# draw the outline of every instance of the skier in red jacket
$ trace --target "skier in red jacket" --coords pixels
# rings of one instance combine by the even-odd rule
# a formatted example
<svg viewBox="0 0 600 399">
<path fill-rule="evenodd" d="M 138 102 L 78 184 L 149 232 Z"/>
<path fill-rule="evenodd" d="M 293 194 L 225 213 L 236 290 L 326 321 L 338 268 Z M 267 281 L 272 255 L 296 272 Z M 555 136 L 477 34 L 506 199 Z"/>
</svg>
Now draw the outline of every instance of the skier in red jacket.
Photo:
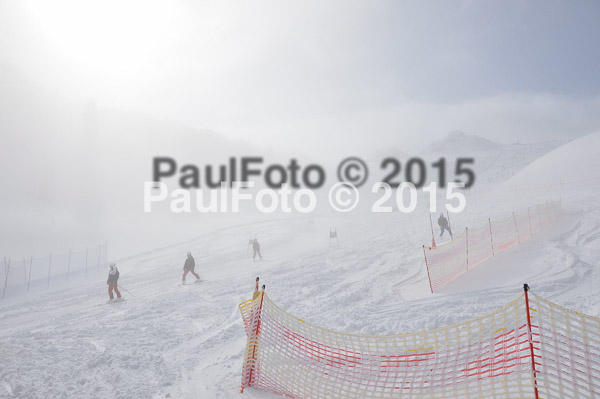
<svg viewBox="0 0 600 399">
<path fill-rule="evenodd" d="M 115 262 L 111 262 L 109 268 L 109 273 L 107 281 L 109 298 L 109 302 L 114 301 L 113 290 L 117 295 L 117 301 L 120 301 L 122 299 L 118 287 L 119 272 Z"/>
</svg>

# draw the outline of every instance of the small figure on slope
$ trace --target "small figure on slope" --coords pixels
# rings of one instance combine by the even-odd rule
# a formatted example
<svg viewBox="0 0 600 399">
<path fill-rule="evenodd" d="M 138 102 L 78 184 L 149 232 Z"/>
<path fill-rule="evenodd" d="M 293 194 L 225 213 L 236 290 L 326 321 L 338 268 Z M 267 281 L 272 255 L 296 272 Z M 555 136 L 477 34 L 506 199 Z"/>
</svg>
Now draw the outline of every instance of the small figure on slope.
<svg viewBox="0 0 600 399">
<path fill-rule="evenodd" d="M 450 227 L 449 227 L 447 218 L 445 217 L 443 213 L 441 213 L 439 218 L 438 219 L 438 223 L 441 229 L 440 236 L 441 238 L 445 230 L 447 230 L 452 238 L 453 236 L 453 235 Z"/>
<path fill-rule="evenodd" d="M 117 301 L 123 300 L 122 299 L 121 295 L 118 289 L 119 272 L 115 262 L 111 262 L 109 268 L 109 273 L 107 281 L 109 298 L 109 302 L 114 302 L 113 290 L 117 295 Z"/>
<path fill-rule="evenodd" d="M 331 246 L 331 241 L 334 237 L 335 238 L 337 246 L 339 247 L 339 242 L 337 233 L 337 229 L 336 229 L 332 231 L 330 226 L 329 246 Z"/>
<path fill-rule="evenodd" d="M 190 272 L 196 277 L 196 281 L 200 281 L 200 276 L 194 271 L 195 267 L 195 261 L 193 257 L 190 252 L 187 252 L 187 257 L 185 261 L 183 270 L 184 270 L 183 276 L 182 279 L 182 284 L 185 284 L 186 275 Z"/>
<path fill-rule="evenodd" d="M 258 254 L 260 260 L 262 260 L 262 256 L 260 250 L 260 245 L 257 239 L 256 238 L 253 240 L 251 240 L 252 244 L 253 252 L 253 260 L 254 262 L 257 254 Z"/>
</svg>

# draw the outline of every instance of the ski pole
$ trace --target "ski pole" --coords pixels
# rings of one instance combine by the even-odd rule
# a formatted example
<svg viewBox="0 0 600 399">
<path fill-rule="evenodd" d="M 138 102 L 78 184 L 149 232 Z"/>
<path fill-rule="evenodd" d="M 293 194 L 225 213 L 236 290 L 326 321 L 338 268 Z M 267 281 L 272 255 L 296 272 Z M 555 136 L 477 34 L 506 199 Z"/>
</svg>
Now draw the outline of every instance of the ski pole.
<svg viewBox="0 0 600 399">
<path fill-rule="evenodd" d="M 118 288 L 122 289 L 126 292 L 133 296 L 136 296 L 133 294 L 128 290 L 122 286 L 120 285 L 118 285 Z"/>
</svg>

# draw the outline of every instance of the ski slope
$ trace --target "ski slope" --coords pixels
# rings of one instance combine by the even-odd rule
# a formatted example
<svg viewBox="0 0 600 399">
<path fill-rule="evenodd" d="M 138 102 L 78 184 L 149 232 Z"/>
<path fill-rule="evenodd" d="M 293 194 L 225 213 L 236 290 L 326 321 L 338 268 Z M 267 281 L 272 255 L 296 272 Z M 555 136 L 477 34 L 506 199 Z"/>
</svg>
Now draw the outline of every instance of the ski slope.
<svg viewBox="0 0 600 399">
<path fill-rule="evenodd" d="M 255 221 L 206 233 L 187 242 L 134 256 L 118 262 L 126 300 L 122 303 L 106 304 L 105 276 L 35 297 L 10 298 L 0 303 L 0 398 L 239 398 L 241 364 L 246 339 L 237 304 L 251 297 L 255 276 L 260 276 L 273 302 L 305 320 L 332 329 L 363 334 L 383 334 L 424 330 L 464 320 L 486 313 L 515 297 L 527 281 L 535 292 L 562 305 L 592 315 L 600 316 L 600 275 L 597 262 L 600 256 L 600 187 L 596 175 L 600 169 L 594 149 L 600 148 L 600 133 L 595 133 L 561 146 L 536 160 L 503 184 L 471 201 L 466 215 L 453 218 L 453 227 L 457 232 L 467 223 L 481 223 L 492 217 L 563 195 L 563 213 L 553 224 L 522 245 L 502 253 L 474 269 L 435 294 L 430 294 L 421 248 L 431 240 L 427 218 L 397 213 L 382 215 L 351 214 L 342 216 L 331 214 L 277 218 L 263 216 Z M 178 286 L 187 250 L 194 254 L 203 283 Z M 265 260 L 253 263 L 246 242 L 257 234 Z M 337 226 L 341 247 L 328 247 L 329 226 Z M 276 398 L 273 394 L 247 389 L 243 398 Z M 560 172 L 565 180 L 572 177 L 570 186 L 555 184 Z M 539 186 L 539 198 L 531 194 Z"/>
</svg>

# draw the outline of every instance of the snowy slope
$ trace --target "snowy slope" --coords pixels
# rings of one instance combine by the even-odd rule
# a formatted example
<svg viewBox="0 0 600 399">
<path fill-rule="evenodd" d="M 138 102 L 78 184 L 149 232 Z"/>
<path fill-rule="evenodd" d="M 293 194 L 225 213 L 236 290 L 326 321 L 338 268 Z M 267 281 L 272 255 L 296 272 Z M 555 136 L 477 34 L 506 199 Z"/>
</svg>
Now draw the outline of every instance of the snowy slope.
<svg viewBox="0 0 600 399">
<path fill-rule="evenodd" d="M 125 302 L 106 306 L 105 277 L 33 298 L 13 298 L 0 304 L 0 398 L 76 397 L 96 398 L 238 398 L 245 335 L 236 304 L 250 297 L 256 275 L 266 284 L 271 299 L 286 310 L 316 324 L 343 331 L 374 334 L 417 331 L 468 319 L 491 310 L 517 296 L 523 282 L 528 282 L 536 292 L 563 305 L 594 315 L 600 315 L 600 275 L 597 260 L 600 254 L 600 191 L 596 185 L 573 186 L 567 195 L 563 186 L 564 215 L 553 225 L 519 247 L 503 253 L 466 274 L 436 294 L 430 295 L 420 246 L 430 239 L 427 221 L 398 213 L 386 215 L 320 215 L 310 224 L 307 217 L 271 218 L 264 216 L 254 222 L 212 231 L 184 244 L 172 246 L 121 261 L 122 285 L 130 291 Z M 513 201 L 514 191 L 552 182 L 544 177 L 569 160 L 578 162 L 567 174 L 587 172 L 586 178 L 593 178 L 599 162 L 591 148 L 600 148 L 600 134 L 593 134 L 559 147 L 531 164 L 504 184 L 469 207 L 469 220 L 486 220 L 491 212 L 506 213 L 515 206 L 526 207 L 536 198 L 520 195 Z M 204 283 L 178 287 L 186 251 L 193 251 Z M 265 260 L 253 263 L 246 246 L 248 238 L 256 233 L 260 239 Z M 328 230 L 333 224 L 339 229 L 341 247 L 328 248 Z M 276 396 L 249 389 L 243 398 L 271 398 Z M 456 218 L 457 229 L 467 219 Z"/>
<path fill-rule="evenodd" d="M 475 135 L 468 135 L 456 130 L 443 139 L 432 143 L 421 152 L 423 156 L 430 159 L 436 159 L 443 157 L 450 161 L 460 157 L 475 158 L 473 167 L 477 177 L 477 185 L 473 188 L 479 191 L 484 191 L 503 182 L 512 177 L 521 170 L 535 160 L 564 143 L 557 140 L 527 143 L 500 144 Z"/>
</svg>

